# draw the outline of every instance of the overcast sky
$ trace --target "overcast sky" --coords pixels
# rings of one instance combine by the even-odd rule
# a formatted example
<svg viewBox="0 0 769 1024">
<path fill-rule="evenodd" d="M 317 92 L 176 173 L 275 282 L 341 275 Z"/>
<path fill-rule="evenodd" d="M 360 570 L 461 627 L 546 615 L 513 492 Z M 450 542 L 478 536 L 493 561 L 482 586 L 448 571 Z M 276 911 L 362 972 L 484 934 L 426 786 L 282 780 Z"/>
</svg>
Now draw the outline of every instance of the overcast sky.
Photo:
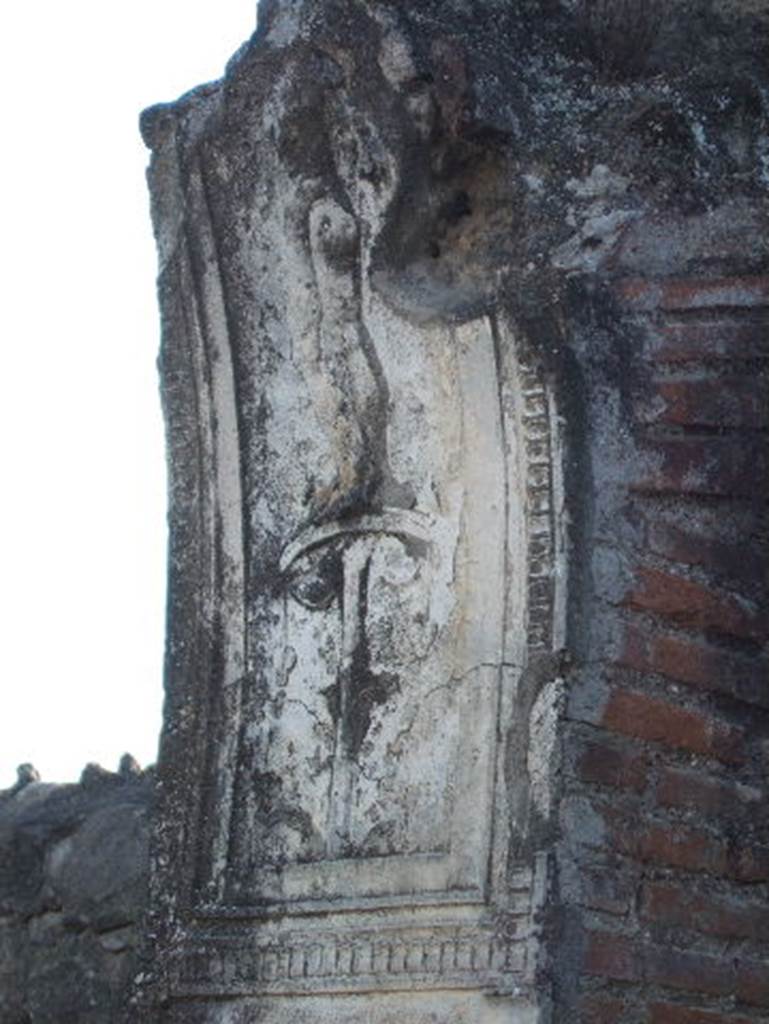
<svg viewBox="0 0 769 1024">
<path fill-rule="evenodd" d="M 48 0 L 41 4 L 7 4 L 0 36 L 3 148 L 0 178 L 2 205 L 3 361 L 0 406 L 3 482 L 0 510 L 3 693 L 0 708 L 0 788 L 13 784 L 17 764 L 31 760 L 48 782 L 74 780 L 89 760 L 114 770 L 121 754 L 129 750 L 143 765 L 154 760 L 160 723 L 165 575 L 165 467 L 155 364 L 158 342 L 154 253 L 144 179 L 147 156 L 136 127 L 140 109 L 221 76 L 225 63 L 255 27 L 255 0 L 135 0 L 129 5 L 98 0 Z"/>
</svg>

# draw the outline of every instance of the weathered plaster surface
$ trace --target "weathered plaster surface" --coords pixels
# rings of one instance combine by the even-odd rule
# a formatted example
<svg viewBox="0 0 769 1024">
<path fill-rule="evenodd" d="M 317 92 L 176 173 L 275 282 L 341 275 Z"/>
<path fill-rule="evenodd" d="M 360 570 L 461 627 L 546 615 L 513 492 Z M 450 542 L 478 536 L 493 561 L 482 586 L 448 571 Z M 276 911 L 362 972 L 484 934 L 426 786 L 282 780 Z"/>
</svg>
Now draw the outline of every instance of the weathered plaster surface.
<svg viewBox="0 0 769 1024">
<path fill-rule="evenodd" d="M 634 579 L 638 524 L 626 511 L 633 482 L 662 457 L 640 449 L 629 414 L 636 333 L 619 315 L 614 281 L 676 273 L 756 275 L 765 264 L 762 113 L 766 88 L 754 44 L 765 22 L 732 16 L 732 69 L 718 71 L 719 16 L 708 10 L 690 22 L 683 6 L 572 3 L 400 4 L 307 1 L 263 4 L 257 35 L 232 61 L 224 80 L 145 113 L 163 325 L 162 365 L 171 467 L 171 605 L 149 969 L 135 999 L 171 1020 L 235 1021 L 300 1019 L 532 1020 L 570 1002 L 575 949 L 558 908 L 582 850 L 609 840 L 584 798 L 565 792 L 564 720 L 603 714 L 610 692 L 599 666 L 616 650 L 616 608 Z"/>
</svg>

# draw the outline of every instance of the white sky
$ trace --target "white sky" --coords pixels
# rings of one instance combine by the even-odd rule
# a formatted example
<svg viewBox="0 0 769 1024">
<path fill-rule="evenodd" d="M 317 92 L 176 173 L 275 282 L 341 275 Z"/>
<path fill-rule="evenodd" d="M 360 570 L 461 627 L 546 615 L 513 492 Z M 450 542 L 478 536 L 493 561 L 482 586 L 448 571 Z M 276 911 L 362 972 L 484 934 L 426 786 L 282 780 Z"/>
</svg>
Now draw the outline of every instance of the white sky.
<svg viewBox="0 0 769 1024">
<path fill-rule="evenodd" d="M 155 759 L 161 708 L 165 573 L 165 467 L 155 361 L 159 338 L 154 286 L 155 259 L 144 179 L 147 156 L 136 127 L 140 110 L 220 76 L 227 60 L 255 27 L 255 0 L 134 0 L 129 5 L 90 0 L 46 0 L 41 4 L 8 4 L 0 20 L 0 84 L 2 88 L 2 159 L 0 165 L 2 313 L 0 559 L 2 570 L 2 692 L 0 696 L 0 789 L 14 783 L 16 765 L 30 760 L 48 782 L 74 780 L 89 760 L 114 770 L 124 750 L 146 765 Z"/>
</svg>

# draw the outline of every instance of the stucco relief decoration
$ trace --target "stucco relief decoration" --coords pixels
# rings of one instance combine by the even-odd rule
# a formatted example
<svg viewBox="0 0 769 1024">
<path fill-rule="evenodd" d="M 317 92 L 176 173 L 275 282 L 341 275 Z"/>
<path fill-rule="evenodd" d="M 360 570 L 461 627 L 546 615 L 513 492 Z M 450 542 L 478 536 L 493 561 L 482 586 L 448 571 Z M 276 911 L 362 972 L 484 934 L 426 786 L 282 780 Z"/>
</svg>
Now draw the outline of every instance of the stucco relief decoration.
<svg viewBox="0 0 769 1024">
<path fill-rule="evenodd" d="M 192 467 L 208 528 L 196 541 L 207 554 L 205 629 L 193 638 L 208 652 L 207 731 L 201 752 L 197 839 L 187 847 L 194 866 L 188 939 L 180 946 L 180 991 L 213 995 L 251 991 L 255 963 L 274 953 L 274 969 L 257 984 L 269 992 L 354 990 L 357 978 L 404 973 L 411 987 L 429 984 L 509 987 L 526 972 L 525 928 L 517 948 L 499 938 L 498 918 L 532 913 L 531 867 L 511 872 L 507 742 L 517 713 L 523 729 L 527 712 L 515 695 L 532 650 L 552 651 L 557 484 L 553 469 L 552 406 L 540 371 L 496 299 L 496 277 L 478 240 L 506 185 L 497 155 L 457 135 L 464 78 L 454 74 L 454 92 L 439 91 L 392 15 L 381 12 L 359 32 L 364 54 L 336 44 L 333 30 L 304 38 L 284 6 L 265 32 L 261 61 L 247 55 L 233 73 L 252 89 L 200 96 L 187 113 L 154 112 L 155 175 L 173 178 L 168 208 L 155 211 L 168 294 L 192 311 L 183 315 L 186 351 L 166 340 L 167 377 L 194 392 L 205 422 L 194 427 L 202 457 Z M 214 964 L 222 940 L 193 922 L 260 920 L 257 949 L 242 935 L 240 982 L 224 977 Z M 375 968 L 377 941 L 364 914 L 376 911 L 389 930 L 390 954 Z M 187 432 L 182 399 L 169 387 L 169 424 Z M 455 43 L 442 41 L 429 59 L 447 66 L 459 60 Z M 422 951 L 399 973 L 397 949 Z M 321 936 L 314 915 L 322 911 L 335 927 Z M 178 614 L 179 651 L 192 643 Z M 314 969 L 309 950 L 327 949 Z"/>
</svg>

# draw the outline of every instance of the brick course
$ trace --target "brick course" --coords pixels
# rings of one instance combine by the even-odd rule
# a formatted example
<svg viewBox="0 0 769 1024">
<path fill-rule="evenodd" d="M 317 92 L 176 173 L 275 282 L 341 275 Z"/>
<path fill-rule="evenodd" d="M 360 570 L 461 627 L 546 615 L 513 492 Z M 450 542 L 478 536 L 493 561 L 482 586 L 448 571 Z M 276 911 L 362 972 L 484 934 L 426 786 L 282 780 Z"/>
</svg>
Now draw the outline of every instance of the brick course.
<svg viewBox="0 0 769 1024">
<path fill-rule="evenodd" d="M 571 734 L 566 786 L 576 788 L 592 815 L 590 833 L 571 846 L 581 887 L 573 900 L 581 907 L 583 992 L 574 1019 L 589 1024 L 757 1024 L 769 1009 L 769 799 L 757 749 L 769 732 L 769 677 L 764 509 L 768 492 L 766 429 L 769 419 L 769 277 L 627 280 L 615 284 L 615 295 L 635 332 L 626 426 L 637 456 L 626 478 L 627 501 L 611 513 L 618 541 L 624 560 L 626 585 L 615 606 L 617 646 L 593 651 L 605 696 L 578 703 L 585 726 Z M 589 690 L 591 676 L 576 682 Z"/>
<path fill-rule="evenodd" d="M 662 324 L 658 327 L 651 326 L 646 337 L 645 354 L 656 364 L 688 365 L 695 364 L 698 370 L 704 362 L 730 362 L 761 359 L 769 356 L 769 340 L 767 336 L 768 317 L 756 317 L 746 320 L 729 319 L 688 321 Z"/>
<path fill-rule="evenodd" d="M 684 929 L 724 938 L 745 939 L 760 943 L 769 943 L 769 917 L 765 903 L 711 897 L 692 890 L 690 886 L 683 887 L 662 883 L 647 883 L 642 890 L 642 917 L 651 922 L 678 926 Z"/>
<path fill-rule="evenodd" d="M 583 997 L 579 1004 L 579 1018 L 582 1024 L 618 1024 L 622 1019 L 624 1007 L 623 1001 L 617 998 L 590 995 Z"/>
<path fill-rule="evenodd" d="M 730 764 L 741 764 L 744 760 L 744 735 L 740 729 L 730 726 L 709 715 L 682 707 L 674 702 L 627 690 L 617 689 L 611 695 L 603 714 L 602 723 L 606 728 L 622 734 L 711 757 Z"/>
<path fill-rule="evenodd" d="M 579 754 L 576 769 L 580 777 L 585 781 L 618 788 L 631 790 L 637 793 L 642 792 L 647 783 L 647 771 L 645 757 L 637 750 L 622 748 L 600 739 L 592 739 L 584 744 Z"/>
<path fill-rule="evenodd" d="M 769 276 L 753 276 L 710 279 L 696 279 L 672 278 L 664 280 L 652 280 L 633 278 L 620 281 L 616 290 L 627 308 L 648 311 L 673 311 L 711 309 L 751 309 L 769 304 Z"/>
<path fill-rule="evenodd" d="M 634 493 L 661 494 L 671 496 L 722 497 L 752 498 L 763 485 L 767 463 L 765 448 L 756 443 L 746 443 L 744 439 L 681 436 L 674 439 L 648 439 L 640 452 L 647 469 L 630 486 Z"/>
<path fill-rule="evenodd" d="M 588 932 L 583 957 L 583 968 L 586 974 L 616 981 L 637 983 L 642 982 L 665 988 L 714 996 L 735 996 L 749 1006 L 769 1007 L 769 975 L 766 970 L 766 963 L 747 958 L 729 957 L 655 944 L 615 933 L 603 932 Z"/>
<path fill-rule="evenodd" d="M 655 1002 L 649 1008 L 648 1024 L 754 1024 L 751 1020 L 742 1016 L 735 1016 L 731 1014 L 691 1008 L 682 1005 L 665 1002 Z"/>
<path fill-rule="evenodd" d="M 750 429 L 765 428 L 769 422 L 769 408 L 755 386 L 755 379 L 743 376 L 735 376 L 712 379 L 700 377 L 673 379 L 665 378 L 655 381 L 653 393 L 655 401 L 649 405 L 641 405 L 637 413 L 639 421 L 649 424 L 672 425 L 691 428 L 702 427 L 742 427 Z"/>
<path fill-rule="evenodd" d="M 762 658 L 749 658 L 742 654 L 724 650 L 706 642 L 668 633 L 653 633 L 639 625 L 626 626 L 619 663 L 642 673 L 659 675 L 702 691 L 724 694 L 745 702 L 769 708 L 769 664 Z"/>
<path fill-rule="evenodd" d="M 665 620 L 674 625 L 696 630 L 707 630 L 743 638 L 760 640 L 765 636 L 766 626 L 763 616 L 732 595 L 684 578 L 677 574 L 641 566 L 638 572 L 638 581 L 625 597 L 625 602 L 629 607 L 648 612 Z"/>
<path fill-rule="evenodd" d="M 701 526 L 697 529 L 691 527 L 685 528 L 663 521 L 656 521 L 652 519 L 649 523 L 645 539 L 649 552 L 666 558 L 683 566 L 694 565 L 704 567 L 722 579 L 735 579 L 752 589 L 763 582 L 765 569 L 760 559 L 745 558 L 745 537 L 734 543 L 728 543 L 709 536 L 707 530 Z"/>
<path fill-rule="evenodd" d="M 661 770 L 656 789 L 656 799 L 660 804 L 672 807 L 694 810 L 703 815 L 728 819 L 761 812 L 764 795 L 761 790 L 714 778 L 705 773 L 668 767 Z"/>
</svg>

